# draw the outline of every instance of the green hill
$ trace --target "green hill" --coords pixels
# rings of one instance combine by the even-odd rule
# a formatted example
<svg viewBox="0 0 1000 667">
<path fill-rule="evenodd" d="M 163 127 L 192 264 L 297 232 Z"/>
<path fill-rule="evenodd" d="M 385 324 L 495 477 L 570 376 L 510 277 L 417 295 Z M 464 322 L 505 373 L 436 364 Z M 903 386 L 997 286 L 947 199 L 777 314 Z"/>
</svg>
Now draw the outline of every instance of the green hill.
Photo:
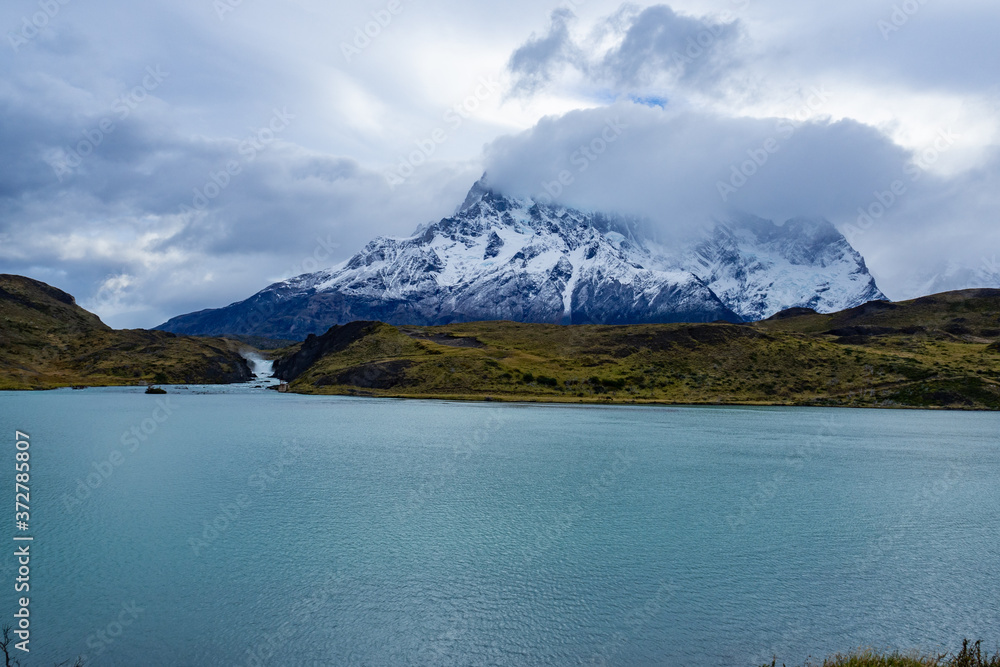
<svg viewBox="0 0 1000 667">
<path fill-rule="evenodd" d="M 304 393 L 531 401 L 708 404 L 753 404 L 1000 409 L 1000 290 L 966 290 L 897 303 L 876 302 L 828 316 L 799 308 L 747 326 L 722 323 L 614 326 L 566 326 L 504 322 L 483 322 L 434 327 L 397 327 L 375 322 L 347 324 L 288 349 L 275 366 L 280 377 L 291 382 L 289 390 Z"/>
<path fill-rule="evenodd" d="M 876 302 L 830 315 L 796 308 L 755 324 L 677 324 L 617 326 L 567 326 L 505 322 L 483 322 L 434 327 L 397 327 L 378 322 L 354 322 L 279 351 L 275 371 L 299 393 L 562 402 L 791 405 L 1000 409 L 1000 289 L 949 292 L 900 303 Z M 248 380 L 251 372 L 238 352 L 249 344 L 233 340 L 186 337 L 158 331 L 114 330 L 75 304 L 73 297 L 44 283 L 18 276 L 0 275 L 0 389 L 16 389 L 157 383 L 224 383 Z"/>
<path fill-rule="evenodd" d="M 238 352 L 239 344 L 227 340 L 183 337 L 164 332 L 139 330 L 113 330 L 93 314 L 79 307 L 72 296 L 44 283 L 20 276 L 0 274 L 0 389 L 40 389 L 77 385 L 97 386 L 160 383 L 226 383 L 251 379 L 250 369 Z"/>
</svg>

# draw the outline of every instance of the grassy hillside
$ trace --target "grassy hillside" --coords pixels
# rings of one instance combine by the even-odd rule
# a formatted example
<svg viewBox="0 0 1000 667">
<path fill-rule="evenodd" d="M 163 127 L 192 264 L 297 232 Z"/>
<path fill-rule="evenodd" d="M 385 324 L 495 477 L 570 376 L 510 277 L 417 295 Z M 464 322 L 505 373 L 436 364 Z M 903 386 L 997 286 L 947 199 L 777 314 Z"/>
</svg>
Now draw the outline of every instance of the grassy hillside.
<svg viewBox="0 0 1000 667">
<path fill-rule="evenodd" d="M 77 306 L 72 296 L 41 282 L 18 276 L 0 274 L 0 389 L 34 389 L 76 385 L 100 386 L 148 383 L 223 383 L 249 379 L 249 370 L 237 350 L 238 344 L 227 340 L 183 337 L 164 332 L 137 330 L 116 331 L 101 322 L 99 318 Z"/>
<path fill-rule="evenodd" d="M 573 326 L 488 322 L 432 327 L 396 327 L 376 322 L 337 327 L 294 348 L 278 365 L 284 379 L 292 380 L 290 390 L 305 393 L 538 401 L 714 404 L 718 403 L 1000 409 L 1000 290 L 975 290 L 943 294 L 901 303 L 878 302 L 829 316 L 802 310 L 786 312 L 754 325 L 706 324 L 607 326 Z"/>
</svg>

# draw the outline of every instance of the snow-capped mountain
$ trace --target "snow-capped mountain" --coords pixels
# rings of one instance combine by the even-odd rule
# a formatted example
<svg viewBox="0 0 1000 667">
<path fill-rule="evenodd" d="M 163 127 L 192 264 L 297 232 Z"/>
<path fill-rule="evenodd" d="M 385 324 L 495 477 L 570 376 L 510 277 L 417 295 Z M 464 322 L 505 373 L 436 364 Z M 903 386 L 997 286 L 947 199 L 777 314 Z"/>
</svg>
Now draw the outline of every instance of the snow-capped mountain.
<svg viewBox="0 0 1000 667">
<path fill-rule="evenodd" d="M 258 335 L 298 339 L 325 332 L 330 326 L 357 320 L 379 320 L 396 324 L 445 324 L 450 322 L 501 319 L 530 322 L 609 324 L 761 319 L 787 307 L 804 306 L 831 312 L 883 297 L 861 257 L 828 221 L 792 220 L 782 226 L 754 218 L 718 225 L 693 247 L 668 247 L 640 233 L 641 224 L 613 216 L 585 212 L 508 197 L 490 189 L 484 179 L 475 184 L 456 215 L 421 227 L 409 238 L 377 238 L 349 260 L 333 268 L 275 283 L 243 302 L 174 318 L 158 328 L 178 333 Z"/>
<path fill-rule="evenodd" d="M 729 224 L 718 224 L 710 236 L 683 255 L 680 264 L 703 280 L 723 302 L 746 321 L 757 321 L 789 307 L 808 307 L 820 312 L 834 312 L 875 300 L 886 299 L 869 273 L 863 258 L 828 221 L 799 218 L 790 220 L 780 227 L 767 220 L 748 217 Z"/>
</svg>

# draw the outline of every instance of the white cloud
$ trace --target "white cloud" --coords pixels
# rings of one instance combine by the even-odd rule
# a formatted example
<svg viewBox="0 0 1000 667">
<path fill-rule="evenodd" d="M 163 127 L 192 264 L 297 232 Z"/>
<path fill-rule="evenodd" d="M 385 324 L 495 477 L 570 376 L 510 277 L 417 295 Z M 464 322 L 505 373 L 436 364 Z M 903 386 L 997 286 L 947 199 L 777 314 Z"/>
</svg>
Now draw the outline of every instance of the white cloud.
<svg viewBox="0 0 1000 667">
<path fill-rule="evenodd" d="M 642 215 L 673 224 L 700 222 L 736 209 L 780 219 L 801 215 L 843 216 L 869 196 L 871 185 L 901 174 L 909 155 L 874 129 L 851 121 L 802 123 L 787 119 L 734 118 L 704 113 L 655 109 L 631 103 L 618 104 L 544 120 L 529 132 L 498 140 L 488 151 L 487 168 L 491 181 L 502 190 L 536 196 L 548 195 L 570 205 Z"/>
<path fill-rule="evenodd" d="M 895 180 L 912 178 L 903 170 L 949 129 L 960 138 L 928 164 L 886 213 L 854 238 L 886 292 L 902 298 L 928 285 L 963 286 L 988 257 L 998 253 L 1000 96 L 991 64 L 1000 56 L 1000 5 L 982 0 L 927 3 L 887 40 L 876 25 L 894 5 L 855 0 L 818 5 L 787 0 L 680 0 L 668 5 L 597 0 L 564 3 L 577 17 L 525 0 L 490 6 L 449 0 L 402 2 L 403 9 L 358 56 L 347 62 L 340 46 L 387 3 L 328 3 L 311 0 L 241 4 L 221 20 L 205 0 L 102 1 L 67 4 L 29 44 L 0 50 L 0 146 L 0 271 L 25 273 L 66 288 L 117 325 L 150 326 L 181 312 L 225 304 L 304 267 L 319 249 L 328 263 L 343 259 L 376 234 L 407 234 L 419 223 L 449 214 L 486 165 L 495 183 L 522 192 L 542 192 L 565 168 L 574 177 L 560 197 L 581 206 L 625 209 L 681 227 L 738 208 L 779 219 L 799 214 L 825 215 L 845 229 Z M 108 117 L 116 127 L 62 182 L 45 158 L 67 153 Z M 288 108 L 297 119 L 252 161 L 244 161 L 239 142 L 267 123 L 275 108 Z M 115 114 L 115 100 L 142 83 L 144 69 L 159 66 L 170 76 L 124 119 Z M 392 189 L 385 176 L 439 128 L 447 135 L 403 183 Z M 241 171 L 201 212 L 181 209 L 232 159 Z M 778 147 L 724 203 L 717 188 L 772 138 Z M 444 114 L 476 92 L 482 78 L 499 81 L 504 90 L 485 96 L 457 127 Z M 593 159 L 574 152 L 600 137 L 615 114 L 628 126 Z M 32 4 L 8 3 L 0 7 L 0 27 L 15 29 Z M 686 49 L 701 38 L 704 51 L 693 59 Z"/>
</svg>

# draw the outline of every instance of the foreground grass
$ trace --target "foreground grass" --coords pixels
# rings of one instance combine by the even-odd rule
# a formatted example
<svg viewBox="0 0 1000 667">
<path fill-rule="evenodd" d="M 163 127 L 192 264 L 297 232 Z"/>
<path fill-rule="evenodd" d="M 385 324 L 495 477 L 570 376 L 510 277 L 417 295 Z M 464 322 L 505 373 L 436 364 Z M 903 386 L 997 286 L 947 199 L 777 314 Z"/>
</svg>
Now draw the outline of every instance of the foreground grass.
<svg viewBox="0 0 1000 667">
<path fill-rule="evenodd" d="M 807 662 L 803 667 L 1000 667 L 1000 651 L 992 656 L 983 654 L 980 640 L 974 643 L 964 640 L 962 650 L 957 655 L 928 656 L 894 653 L 890 655 L 882 654 L 872 650 L 865 650 L 845 655 L 837 655 L 818 663 Z M 778 663 L 775 659 L 770 665 L 763 665 L 760 667 L 777 667 Z"/>
</svg>

